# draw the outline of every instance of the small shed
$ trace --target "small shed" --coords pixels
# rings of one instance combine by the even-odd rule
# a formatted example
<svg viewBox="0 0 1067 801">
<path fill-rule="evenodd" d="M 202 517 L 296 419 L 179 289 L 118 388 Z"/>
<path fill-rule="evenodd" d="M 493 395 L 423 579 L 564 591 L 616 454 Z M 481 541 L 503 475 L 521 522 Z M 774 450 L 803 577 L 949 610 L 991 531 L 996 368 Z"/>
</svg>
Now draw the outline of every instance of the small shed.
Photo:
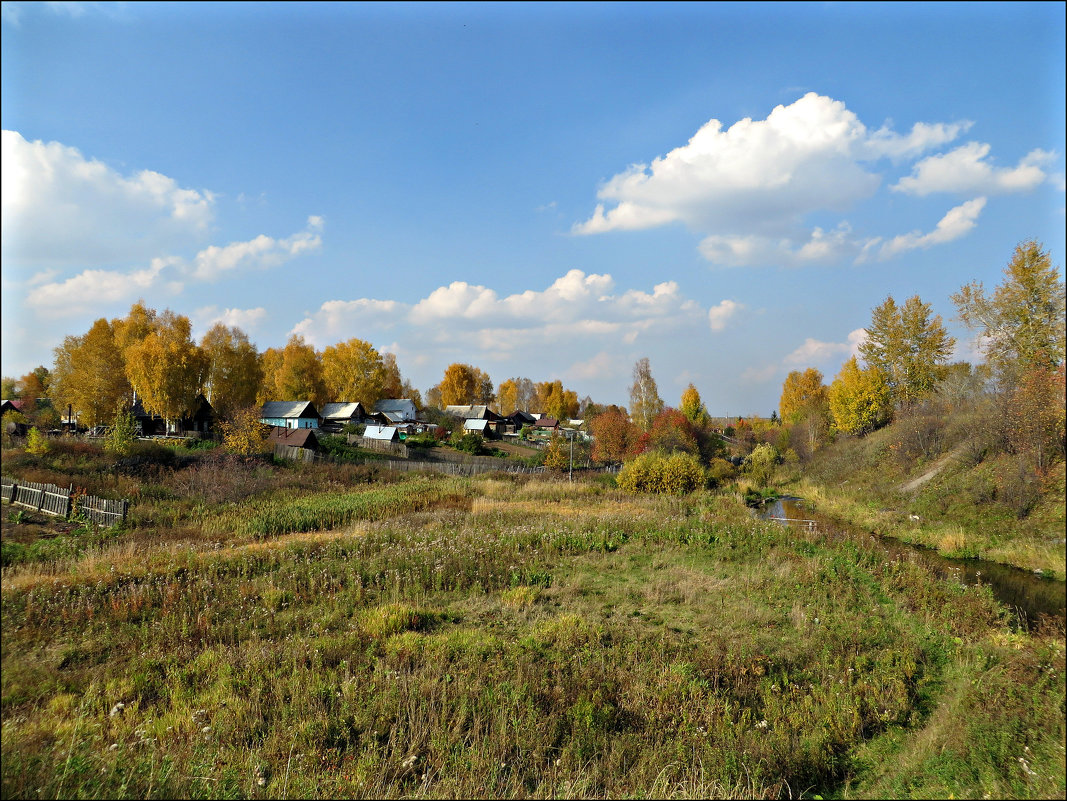
<svg viewBox="0 0 1067 801">
<path fill-rule="evenodd" d="M 315 450 L 318 444 L 316 435 L 314 430 L 306 428 L 300 429 L 274 426 L 268 436 L 268 441 L 275 445 L 282 445 L 309 450 Z"/>
<path fill-rule="evenodd" d="M 396 426 L 368 424 L 362 436 L 366 439 L 388 442 L 395 442 L 399 441 L 399 430 Z"/>
</svg>

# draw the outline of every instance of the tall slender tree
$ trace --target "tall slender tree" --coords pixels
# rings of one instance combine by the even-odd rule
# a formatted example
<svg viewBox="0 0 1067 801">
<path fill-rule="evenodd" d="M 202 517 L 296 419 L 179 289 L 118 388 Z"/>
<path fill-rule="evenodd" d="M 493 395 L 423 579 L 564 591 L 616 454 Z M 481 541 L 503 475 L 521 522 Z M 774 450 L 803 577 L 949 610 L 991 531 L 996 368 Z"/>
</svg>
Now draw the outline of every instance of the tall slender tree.
<svg viewBox="0 0 1067 801">
<path fill-rule="evenodd" d="M 655 418 L 664 409 L 664 404 L 658 393 L 658 388 L 651 372 L 650 363 L 648 357 L 643 357 L 636 362 L 633 369 L 633 383 L 630 389 L 630 418 L 643 431 L 649 431 Z"/>
<path fill-rule="evenodd" d="M 1057 369 L 1065 357 L 1065 285 L 1047 252 L 1033 239 L 1018 244 L 1004 272 L 1004 279 L 991 295 L 987 295 L 981 282 L 970 283 L 952 296 L 962 322 L 977 333 L 979 346 L 1000 380 L 1011 385 L 1019 382 L 1024 373 L 1034 368 Z"/>
<path fill-rule="evenodd" d="M 205 388 L 208 399 L 215 411 L 221 418 L 228 419 L 239 410 L 254 405 L 262 384 L 263 376 L 259 355 L 254 345 L 240 328 L 217 323 L 203 337 L 200 344 L 207 361 Z"/>
<path fill-rule="evenodd" d="M 886 377 L 895 402 L 905 407 L 910 406 L 933 389 L 944 373 L 944 369 L 953 351 L 955 339 L 948 335 L 939 315 L 932 315 L 931 307 L 915 295 L 899 308 L 891 296 L 872 311 L 872 320 L 867 329 L 867 338 L 858 348 L 867 365 L 879 369 Z"/>
</svg>

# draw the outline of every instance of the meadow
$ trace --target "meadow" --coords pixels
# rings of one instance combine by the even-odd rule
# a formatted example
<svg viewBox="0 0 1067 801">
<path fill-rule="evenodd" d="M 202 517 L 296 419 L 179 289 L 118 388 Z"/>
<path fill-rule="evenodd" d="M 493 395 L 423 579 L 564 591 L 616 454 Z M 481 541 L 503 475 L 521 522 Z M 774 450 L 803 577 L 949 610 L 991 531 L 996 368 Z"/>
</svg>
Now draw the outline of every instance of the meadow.
<svg viewBox="0 0 1067 801">
<path fill-rule="evenodd" d="M 132 498 L 131 518 L 117 530 L 30 528 L 5 506 L 2 637 L 2 796 L 14 798 L 646 797 L 706 798 L 1063 797 L 1065 790 L 1065 650 L 1062 623 L 1020 631 L 987 590 L 933 578 L 918 564 L 892 559 L 874 538 L 842 539 L 755 521 L 731 488 L 670 497 L 623 493 L 609 475 L 570 483 L 557 477 L 396 475 L 363 465 L 290 466 L 148 445 L 121 459 L 76 442 L 41 456 L 5 451 L 3 469 L 30 480 L 73 483 L 95 494 Z"/>
</svg>

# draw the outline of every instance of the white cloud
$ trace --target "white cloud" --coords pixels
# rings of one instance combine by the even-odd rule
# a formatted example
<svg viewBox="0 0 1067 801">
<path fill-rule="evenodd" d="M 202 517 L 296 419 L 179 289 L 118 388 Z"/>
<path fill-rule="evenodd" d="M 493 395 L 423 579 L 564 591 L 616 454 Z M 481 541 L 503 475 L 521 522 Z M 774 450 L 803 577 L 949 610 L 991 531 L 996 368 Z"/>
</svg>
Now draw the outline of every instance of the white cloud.
<svg viewBox="0 0 1067 801">
<path fill-rule="evenodd" d="M 601 351 L 587 360 L 576 362 L 565 371 L 565 376 L 571 379 L 584 380 L 601 379 L 626 373 L 627 365 L 615 355 L 613 355 L 606 351 Z"/>
<path fill-rule="evenodd" d="M 931 246 L 948 242 L 964 236 L 976 226 L 976 221 L 986 204 L 986 197 L 979 197 L 964 203 L 949 210 L 937 224 L 934 230 L 925 234 L 917 231 L 897 236 L 882 245 L 879 251 L 879 259 L 886 260 L 907 251 L 919 248 L 925 249 Z"/>
<path fill-rule="evenodd" d="M 633 343 L 642 335 L 671 330 L 703 318 L 706 313 L 695 301 L 683 297 L 676 282 L 663 282 L 654 286 L 650 292 L 633 288 L 613 295 L 614 279 L 609 275 L 587 274 L 574 268 L 542 291 L 530 290 L 502 297 L 490 288 L 459 281 L 434 289 L 425 297 L 410 305 L 391 300 L 364 298 L 349 301 L 329 300 L 314 314 L 299 322 L 292 331 L 319 345 L 358 336 L 365 339 L 373 333 L 401 326 L 419 341 L 441 348 L 460 347 L 480 352 L 483 359 L 502 359 L 514 353 L 556 344 L 564 345 L 593 338 Z"/>
<path fill-rule="evenodd" d="M 787 238 L 773 238 L 754 235 L 742 236 L 709 236 L 700 243 L 699 249 L 707 260 L 720 266 L 735 267 L 760 263 L 784 266 L 800 266 L 813 263 L 833 263 L 845 259 L 856 259 L 864 252 L 870 240 L 863 240 L 851 236 L 851 227 L 844 221 L 830 232 L 815 226 L 806 242 L 797 243 Z"/>
<path fill-rule="evenodd" d="M 309 343 L 324 347 L 330 344 L 360 336 L 359 332 L 368 328 L 388 329 L 409 313 L 411 307 L 391 300 L 358 299 L 351 301 L 332 300 L 323 303 L 316 314 L 299 322 L 290 333 L 302 335 Z"/>
<path fill-rule="evenodd" d="M 994 168 L 987 159 L 991 146 L 985 143 L 970 142 L 947 153 L 931 156 L 916 164 L 911 175 L 902 178 L 891 188 L 896 191 L 922 196 L 937 192 L 997 194 L 1032 190 L 1049 177 L 1042 167 L 1055 161 L 1055 154 L 1039 149 L 1032 150 L 1013 168 Z"/>
<path fill-rule="evenodd" d="M 821 227 L 809 224 L 811 216 L 846 212 L 874 195 L 884 178 L 879 161 L 911 161 L 953 141 L 973 126 L 973 122 L 916 122 L 908 133 L 897 133 L 887 125 L 869 130 L 843 102 L 810 92 L 789 105 L 778 105 L 763 120 L 743 119 L 726 128 L 718 119 L 710 119 L 687 143 L 645 164 L 634 164 L 606 181 L 597 191 L 598 203 L 591 217 L 571 227 L 574 234 L 594 234 L 620 230 L 638 230 L 679 222 L 701 236 L 699 250 L 708 261 L 725 267 L 764 264 L 795 266 L 863 261 L 880 245 L 884 254 L 900 253 L 909 239 L 885 246 L 883 237 L 855 233 L 846 219 Z M 972 143 L 943 154 L 930 156 L 915 166 L 913 176 L 903 178 L 892 188 L 914 194 L 942 191 L 1002 192 L 1029 189 L 1049 177 L 1043 169 L 1056 155 L 1034 149 L 1013 169 L 996 170 L 986 162 L 990 146 Z M 974 206 L 967 206 L 916 247 L 925 247 L 953 240 L 975 224 Z"/>
<path fill-rule="evenodd" d="M 710 328 L 713 332 L 719 332 L 724 330 L 731 318 L 740 311 L 744 309 L 745 305 L 728 299 L 724 299 L 718 304 L 710 308 L 708 312 L 708 317 Z"/>
<path fill-rule="evenodd" d="M 840 102 L 810 92 L 789 106 L 776 106 L 765 120 L 743 119 L 724 131 L 721 121 L 712 118 L 687 143 L 648 165 L 638 164 L 608 180 L 597 193 L 600 200 L 616 204 L 606 212 L 602 203 L 591 219 L 574 227 L 576 233 L 597 233 L 611 230 L 649 228 L 679 219 L 693 229 L 710 234 L 742 235 L 746 234 L 787 235 L 807 213 L 820 209 L 845 209 L 874 192 L 881 179 L 859 164 L 871 155 L 863 151 L 869 137 L 865 126 Z"/>
<path fill-rule="evenodd" d="M 26 141 L 17 131 L 2 131 L 2 258 L 30 267 L 74 267 L 143 261 L 206 235 L 213 220 L 215 197 L 210 191 L 183 188 L 172 178 L 147 169 L 125 177 L 101 162 L 84 158 L 78 150 L 56 142 Z"/>
<path fill-rule="evenodd" d="M 907 137 L 897 134 L 885 126 L 871 134 L 865 147 L 872 156 L 886 156 L 896 159 L 918 155 L 932 148 L 955 140 L 958 136 L 971 128 L 974 122 L 968 121 L 952 124 L 937 123 L 933 125 L 921 122 L 916 123 Z"/>
<path fill-rule="evenodd" d="M 803 344 L 785 357 L 782 362 L 786 365 L 794 365 L 813 366 L 824 365 L 833 360 L 839 359 L 843 362 L 852 356 L 858 354 L 860 345 L 866 340 L 866 329 L 860 328 L 849 333 L 846 342 L 842 343 L 826 342 L 817 340 L 813 338 L 807 338 Z"/>
<path fill-rule="evenodd" d="M 265 308 L 261 307 L 246 309 L 228 308 L 220 311 L 216 306 L 209 306 L 197 310 L 194 314 L 194 318 L 198 323 L 198 327 L 206 331 L 216 324 L 220 323 L 228 327 L 238 327 L 247 334 L 255 331 L 258 327 L 267 317 L 267 312 Z"/>
<path fill-rule="evenodd" d="M 186 281 L 209 281 L 217 279 L 221 273 L 241 267 L 265 269 L 275 266 L 303 252 L 321 246 L 321 236 L 306 230 L 281 241 L 261 235 L 248 242 L 232 243 L 224 247 L 211 246 L 199 252 L 190 263 L 176 256 L 152 258 L 149 268 L 126 270 L 89 269 L 63 281 L 48 281 L 30 291 L 26 299 L 26 305 L 49 317 L 69 317 L 95 308 L 103 304 L 112 304 L 132 299 L 150 288 L 165 284 L 172 295 L 181 292 Z M 31 278 L 30 285 L 40 281 Z"/>
<path fill-rule="evenodd" d="M 232 271 L 240 269 L 271 269 L 304 252 L 321 248 L 322 240 L 318 232 L 322 230 L 323 222 L 321 217 L 313 216 L 308 218 L 308 229 L 281 240 L 276 240 L 265 235 L 260 235 L 249 241 L 231 243 L 223 247 L 211 246 L 199 252 L 194 259 L 191 269 L 192 277 L 198 280 L 212 282 Z"/>
<path fill-rule="evenodd" d="M 89 269 L 61 282 L 45 283 L 30 292 L 26 299 L 26 306 L 47 317 L 68 317 L 90 311 L 102 305 L 120 303 L 137 296 L 158 283 L 167 275 L 173 275 L 175 260 L 156 258 L 147 269 L 126 271 Z M 172 286 L 181 286 L 174 280 Z"/>
</svg>

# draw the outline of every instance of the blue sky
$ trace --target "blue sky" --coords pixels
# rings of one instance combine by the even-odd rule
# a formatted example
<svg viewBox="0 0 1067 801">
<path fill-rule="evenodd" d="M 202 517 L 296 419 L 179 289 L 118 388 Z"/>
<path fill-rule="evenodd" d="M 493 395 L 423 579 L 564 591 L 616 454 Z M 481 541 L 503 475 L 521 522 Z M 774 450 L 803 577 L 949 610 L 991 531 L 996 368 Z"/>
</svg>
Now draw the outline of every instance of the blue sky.
<svg viewBox="0 0 1067 801">
<path fill-rule="evenodd" d="M 818 367 L 829 382 L 861 340 L 872 309 L 891 293 L 898 301 L 919 293 L 959 336 L 958 357 L 976 358 L 948 296 L 973 279 L 995 287 L 1018 241 L 1039 239 L 1062 271 L 1065 246 L 1065 16 L 1063 3 L 715 4 L 208 4 L 3 3 L 0 112 L 3 132 L 2 373 L 14 377 L 52 361 L 52 348 L 101 317 L 122 317 L 136 300 L 190 316 L 197 337 L 218 320 L 241 326 L 262 351 L 298 332 L 319 348 L 356 336 L 396 355 L 403 375 L 425 392 L 454 361 L 475 364 L 499 382 L 513 376 L 555 380 L 599 402 L 627 404 L 633 363 L 648 356 L 663 399 L 674 406 L 692 381 L 713 414 L 770 414 L 789 370 Z"/>
</svg>

